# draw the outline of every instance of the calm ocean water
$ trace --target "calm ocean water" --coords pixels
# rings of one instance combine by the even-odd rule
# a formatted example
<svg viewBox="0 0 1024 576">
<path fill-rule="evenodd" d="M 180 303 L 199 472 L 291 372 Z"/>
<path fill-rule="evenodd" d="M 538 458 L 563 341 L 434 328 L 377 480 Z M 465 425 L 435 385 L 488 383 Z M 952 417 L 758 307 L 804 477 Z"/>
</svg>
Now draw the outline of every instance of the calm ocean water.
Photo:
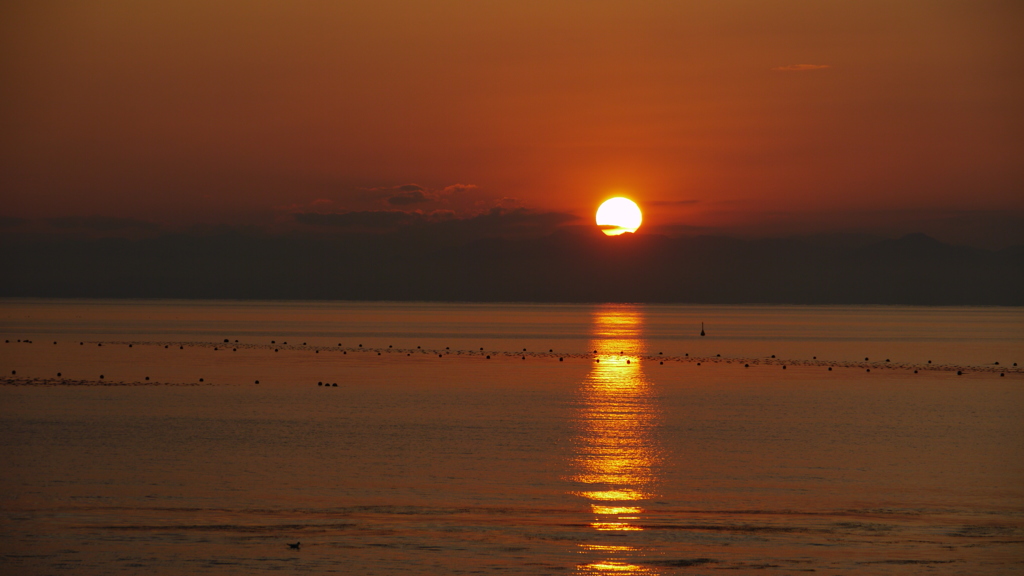
<svg viewBox="0 0 1024 576">
<path fill-rule="evenodd" d="M 204 302 L 2 300 L 0 304 L 0 375 L 0 462 L 0 572 L 15 574 L 249 574 L 266 572 L 368 574 L 681 574 L 730 573 L 1009 574 L 1024 572 L 1024 376 L 1024 310 L 1009 308 L 965 308 Z"/>
</svg>

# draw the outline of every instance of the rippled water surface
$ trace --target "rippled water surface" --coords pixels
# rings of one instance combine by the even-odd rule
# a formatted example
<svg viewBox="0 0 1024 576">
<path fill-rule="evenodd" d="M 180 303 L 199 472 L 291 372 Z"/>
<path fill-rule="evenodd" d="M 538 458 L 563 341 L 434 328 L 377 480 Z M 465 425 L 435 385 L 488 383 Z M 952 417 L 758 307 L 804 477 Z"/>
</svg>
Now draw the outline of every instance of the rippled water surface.
<svg viewBox="0 0 1024 576">
<path fill-rule="evenodd" d="M 248 574 L 266 572 L 368 574 L 696 574 L 719 573 L 1015 574 L 1024 570 L 1024 388 L 1024 313 L 1016 309 L 742 307 L 53 301 L 0 300 L 0 462 L 0 572 L 15 574 Z"/>
</svg>

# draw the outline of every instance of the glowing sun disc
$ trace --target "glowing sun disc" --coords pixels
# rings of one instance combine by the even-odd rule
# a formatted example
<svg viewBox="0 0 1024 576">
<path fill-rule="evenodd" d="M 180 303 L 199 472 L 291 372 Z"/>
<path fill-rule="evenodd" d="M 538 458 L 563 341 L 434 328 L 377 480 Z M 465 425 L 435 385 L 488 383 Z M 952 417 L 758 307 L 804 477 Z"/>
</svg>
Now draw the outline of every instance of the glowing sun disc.
<svg viewBox="0 0 1024 576">
<path fill-rule="evenodd" d="M 642 222 L 642 212 L 636 203 L 624 197 L 616 197 L 603 202 L 596 213 L 596 223 L 606 235 L 614 236 L 629 232 L 635 232 L 640 226 Z"/>
</svg>

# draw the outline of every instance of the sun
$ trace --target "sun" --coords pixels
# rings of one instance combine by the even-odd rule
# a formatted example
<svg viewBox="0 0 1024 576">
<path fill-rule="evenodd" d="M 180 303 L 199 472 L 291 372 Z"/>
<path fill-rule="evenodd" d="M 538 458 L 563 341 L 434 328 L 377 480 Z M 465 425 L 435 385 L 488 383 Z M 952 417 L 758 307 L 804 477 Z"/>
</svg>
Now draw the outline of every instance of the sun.
<svg viewBox="0 0 1024 576">
<path fill-rule="evenodd" d="M 596 214 L 596 223 L 606 235 L 615 236 L 628 232 L 633 233 L 639 228 L 642 222 L 642 213 L 637 204 L 628 198 L 616 197 L 608 200 L 601 204 Z"/>
</svg>

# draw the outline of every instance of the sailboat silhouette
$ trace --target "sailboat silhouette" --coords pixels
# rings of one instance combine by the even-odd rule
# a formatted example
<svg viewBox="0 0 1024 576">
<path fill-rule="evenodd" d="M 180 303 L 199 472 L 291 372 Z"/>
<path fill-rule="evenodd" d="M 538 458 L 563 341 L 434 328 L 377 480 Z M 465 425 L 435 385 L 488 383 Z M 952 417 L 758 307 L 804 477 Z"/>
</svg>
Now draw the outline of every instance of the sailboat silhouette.
<svg viewBox="0 0 1024 576">
<path fill-rule="evenodd" d="M 704 325 L 702 321 L 701 325 L 701 329 L 700 336 L 705 336 L 705 334 Z"/>
</svg>

